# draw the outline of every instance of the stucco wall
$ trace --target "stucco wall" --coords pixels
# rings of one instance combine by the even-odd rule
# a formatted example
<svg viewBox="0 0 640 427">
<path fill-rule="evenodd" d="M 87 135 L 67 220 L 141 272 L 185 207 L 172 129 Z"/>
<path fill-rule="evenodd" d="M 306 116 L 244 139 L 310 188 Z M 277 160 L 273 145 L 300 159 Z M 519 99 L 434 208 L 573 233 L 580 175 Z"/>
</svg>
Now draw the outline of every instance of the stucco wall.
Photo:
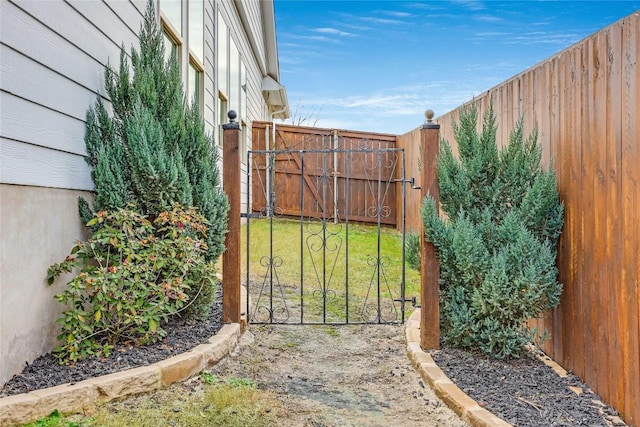
<svg viewBox="0 0 640 427">
<path fill-rule="evenodd" d="M 0 189 L 0 267 L 0 385 L 22 369 L 26 362 L 30 362 L 53 347 L 58 330 L 55 320 L 59 317 L 61 306 L 53 299 L 55 294 L 61 290 L 66 281 L 60 279 L 51 287 L 46 284 L 47 266 L 64 259 L 77 239 L 87 237 L 78 214 L 78 196 L 89 197 L 89 193 L 79 191 L 1 184 Z"/>
</svg>

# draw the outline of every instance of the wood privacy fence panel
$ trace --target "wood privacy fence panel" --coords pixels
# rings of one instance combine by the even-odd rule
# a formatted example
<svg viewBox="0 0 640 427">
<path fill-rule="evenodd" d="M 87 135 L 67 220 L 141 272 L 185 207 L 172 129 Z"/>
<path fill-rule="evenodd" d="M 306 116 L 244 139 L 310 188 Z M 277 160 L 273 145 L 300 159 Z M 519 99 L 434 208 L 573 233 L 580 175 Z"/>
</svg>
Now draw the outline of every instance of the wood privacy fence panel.
<svg viewBox="0 0 640 427">
<path fill-rule="evenodd" d="M 333 219 L 336 215 L 344 217 L 345 209 L 349 209 L 348 216 L 351 221 L 368 222 L 377 222 L 376 207 L 380 205 L 385 207 L 381 221 L 384 225 L 397 226 L 397 186 L 393 181 L 399 178 L 402 160 L 396 153 L 380 154 L 370 152 L 364 153 L 349 153 L 341 152 L 311 155 L 300 150 L 329 150 L 392 149 L 396 147 L 396 135 L 390 135 L 275 124 L 275 139 L 272 124 L 268 122 L 254 122 L 252 129 L 253 151 L 268 150 L 293 150 L 275 156 L 273 163 L 274 177 L 272 187 L 276 195 L 278 214 L 300 217 L 300 206 L 304 206 L 303 216 Z M 252 184 L 252 212 L 261 212 L 267 209 L 266 184 L 268 179 L 267 156 L 257 152 L 251 159 L 253 165 Z M 392 184 L 379 190 L 371 182 L 378 180 Z M 335 180 L 322 178 L 326 170 Z"/>
<path fill-rule="evenodd" d="M 517 118 L 523 116 L 526 128 L 530 131 L 537 125 L 545 165 L 554 167 L 557 173 L 560 195 L 565 204 L 565 224 L 559 247 L 558 267 L 564 290 L 560 306 L 537 321 L 539 327 L 549 329 L 553 338 L 544 345 L 544 350 L 565 367 L 578 375 L 609 403 L 616 407 L 630 425 L 640 426 L 640 254 L 640 33 L 640 11 L 597 33 L 536 66 L 492 89 L 475 100 L 482 115 L 492 100 L 498 123 L 498 138 L 504 143 Z M 443 137 L 454 144 L 452 122 L 459 118 L 459 109 L 437 119 Z"/>
<path fill-rule="evenodd" d="M 421 145 L 422 129 L 418 128 L 403 135 L 398 136 L 397 141 L 397 147 L 405 150 L 406 163 L 405 164 L 405 175 L 407 179 L 414 179 L 413 187 L 421 187 L 420 159 L 422 158 Z M 405 189 L 406 191 L 406 230 L 420 234 L 422 227 L 422 221 L 420 215 L 421 197 L 421 193 L 419 189 L 412 189 L 408 184 Z M 402 191 L 399 187 L 397 191 Z M 401 203 L 401 199 L 397 202 Z"/>
</svg>

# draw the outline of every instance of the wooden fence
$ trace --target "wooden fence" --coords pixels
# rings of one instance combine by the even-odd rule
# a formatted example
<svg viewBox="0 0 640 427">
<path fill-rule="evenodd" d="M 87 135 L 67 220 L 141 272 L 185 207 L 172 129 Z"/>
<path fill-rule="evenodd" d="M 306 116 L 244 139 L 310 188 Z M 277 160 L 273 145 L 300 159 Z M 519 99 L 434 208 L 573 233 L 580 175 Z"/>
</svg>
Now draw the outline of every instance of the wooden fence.
<svg viewBox="0 0 640 427">
<path fill-rule="evenodd" d="M 405 155 L 406 159 L 405 166 L 405 176 L 409 179 L 413 178 L 414 182 L 413 187 L 421 187 L 421 166 L 420 164 L 422 157 L 421 147 L 423 135 L 423 128 L 418 128 L 397 137 L 397 147 L 405 150 Z M 406 216 L 405 225 L 407 230 L 413 232 L 420 234 L 422 229 L 422 222 L 420 216 L 420 207 L 422 200 L 421 191 L 417 191 L 408 187 L 406 190 Z"/>
<path fill-rule="evenodd" d="M 565 224 L 559 245 L 558 268 L 564 289 L 560 305 L 535 322 L 540 329 L 548 329 L 552 338 L 542 346 L 547 354 L 580 377 L 608 403 L 614 406 L 631 426 L 640 426 L 640 75 L 640 10 L 474 99 L 481 115 L 491 102 L 497 117 L 499 141 L 506 142 L 516 120 L 522 116 L 529 131 L 537 127 L 545 166 L 556 168 L 561 199 L 565 202 Z M 406 150 L 406 178 L 416 178 L 415 185 L 420 186 L 419 166 L 421 131 L 417 129 L 400 136 L 382 135 L 382 141 Z M 420 231 L 419 207 L 421 200 L 420 192 L 407 190 L 406 226 L 408 230 Z M 452 123 L 459 118 L 460 108 L 437 119 L 442 137 L 452 143 L 455 152 Z M 254 123 L 253 147 L 264 147 L 267 123 Z M 280 140 L 301 144 L 301 140 L 287 134 L 287 127 L 282 126 L 278 132 Z M 361 132 L 355 138 L 365 137 Z"/>
<path fill-rule="evenodd" d="M 492 101 L 498 124 L 498 138 L 504 142 L 517 119 L 522 116 L 529 131 L 537 126 L 545 164 L 553 166 L 557 172 L 560 195 L 565 204 L 565 224 L 559 247 L 558 266 L 564 289 L 560 306 L 537 323 L 551 332 L 552 338 L 543 348 L 549 355 L 579 376 L 594 390 L 619 411 L 630 425 L 640 426 L 640 226 L 640 40 L 640 12 L 637 12 L 496 87 L 474 100 L 481 114 Z M 459 118 L 459 109 L 437 119 L 443 137 L 453 144 L 452 122 Z"/>
<path fill-rule="evenodd" d="M 348 215 L 350 221 L 365 222 L 378 222 L 374 207 L 384 206 L 381 224 L 393 226 L 397 223 L 396 180 L 400 175 L 401 160 L 392 152 L 384 154 L 385 158 L 381 159 L 374 152 L 350 154 L 345 152 L 325 153 L 318 155 L 301 154 L 300 150 L 322 150 L 395 149 L 396 135 L 391 135 L 315 128 L 277 124 L 274 133 L 272 122 L 254 122 L 252 128 L 253 151 L 270 150 L 292 150 L 286 153 L 276 154 L 273 160 L 273 178 L 268 177 L 268 157 L 263 153 L 252 154 L 252 210 L 257 213 L 267 209 L 268 187 L 276 193 L 278 214 L 300 216 L 300 207 L 304 206 L 304 215 L 308 217 L 324 217 L 328 219 Z M 377 180 L 386 187 L 379 192 L 372 186 L 372 182 Z M 274 182 L 270 186 L 266 184 L 271 178 Z"/>
</svg>

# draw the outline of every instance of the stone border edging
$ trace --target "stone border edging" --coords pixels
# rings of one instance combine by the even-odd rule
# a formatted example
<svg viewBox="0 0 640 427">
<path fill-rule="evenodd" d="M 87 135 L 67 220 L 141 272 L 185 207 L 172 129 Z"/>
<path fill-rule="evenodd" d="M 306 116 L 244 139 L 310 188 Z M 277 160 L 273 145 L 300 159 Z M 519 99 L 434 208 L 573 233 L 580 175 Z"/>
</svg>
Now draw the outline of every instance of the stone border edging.
<svg viewBox="0 0 640 427">
<path fill-rule="evenodd" d="M 437 365 L 431 356 L 420 348 L 420 309 L 416 309 L 406 322 L 405 333 L 407 344 L 407 353 L 415 369 L 419 372 L 421 376 L 444 402 L 464 421 L 475 427 L 506 427 L 511 425 L 482 407 L 474 400 L 453 383 Z"/>
<path fill-rule="evenodd" d="M 76 413 L 99 404 L 105 403 L 117 398 L 140 393 L 153 391 L 187 379 L 214 365 L 233 350 L 241 337 L 241 325 L 233 323 L 224 325 L 208 342 L 183 353 L 150 365 L 131 369 L 81 381 L 6 397 L 0 398 L 0 425 L 7 427 L 32 422 L 48 415 L 56 409 L 62 413 Z"/>
</svg>

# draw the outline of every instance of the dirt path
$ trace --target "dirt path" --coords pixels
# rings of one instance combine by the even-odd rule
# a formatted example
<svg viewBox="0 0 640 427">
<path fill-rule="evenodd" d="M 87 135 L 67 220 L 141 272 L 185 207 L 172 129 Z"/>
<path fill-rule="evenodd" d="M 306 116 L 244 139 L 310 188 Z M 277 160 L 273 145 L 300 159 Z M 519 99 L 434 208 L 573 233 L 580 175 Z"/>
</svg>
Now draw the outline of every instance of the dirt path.
<svg viewBox="0 0 640 427">
<path fill-rule="evenodd" d="M 282 420 L 282 426 L 341 426 L 442 426 L 453 427 L 466 425 L 427 387 L 408 361 L 402 326 L 361 325 L 338 326 L 253 326 L 245 334 L 236 350 L 212 369 L 213 373 L 223 378 L 243 377 L 254 380 L 259 388 L 273 391 L 288 413 L 288 417 Z"/>
</svg>

